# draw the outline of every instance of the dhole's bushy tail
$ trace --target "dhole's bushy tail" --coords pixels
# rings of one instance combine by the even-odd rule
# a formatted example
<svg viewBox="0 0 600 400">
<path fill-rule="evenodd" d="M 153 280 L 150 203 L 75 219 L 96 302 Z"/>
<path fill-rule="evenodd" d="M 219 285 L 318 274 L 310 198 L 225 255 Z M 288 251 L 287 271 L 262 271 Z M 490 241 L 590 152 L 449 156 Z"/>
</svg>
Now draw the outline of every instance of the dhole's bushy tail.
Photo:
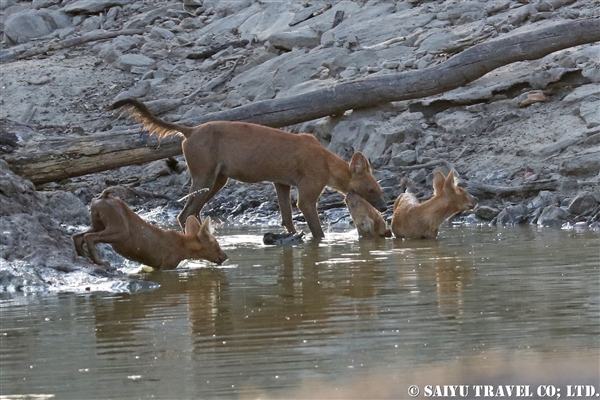
<svg viewBox="0 0 600 400">
<path fill-rule="evenodd" d="M 132 98 L 128 98 L 115 102 L 112 106 L 112 110 L 121 109 L 126 112 L 138 122 L 141 122 L 143 129 L 147 129 L 151 134 L 155 133 L 159 139 L 165 138 L 174 134 L 181 134 L 187 138 L 192 132 L 194 128 L 164 121 L 153 115 L 147 107 L 141 102 Z"/>
</svg>

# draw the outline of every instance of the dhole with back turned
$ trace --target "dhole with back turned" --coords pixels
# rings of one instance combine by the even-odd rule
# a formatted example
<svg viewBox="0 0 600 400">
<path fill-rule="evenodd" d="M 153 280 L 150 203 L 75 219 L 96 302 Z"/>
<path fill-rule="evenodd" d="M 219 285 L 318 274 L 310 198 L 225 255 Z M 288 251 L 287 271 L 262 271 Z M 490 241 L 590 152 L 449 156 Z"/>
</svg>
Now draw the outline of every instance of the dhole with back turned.
<svg viewBox="0 0 600 400">
<path fill-rule="evenodd" d="M 454 170 L 450 170 L 446 178 L 440 170 L 435 172 L 433 180 L 434 196 L 421 204 L 414 194 L 406 192 L 400 195 L 395 201 L 392 222 L 392 231 L 397 238 L 436 238 L 439 226 L 447 219 L 456 214 L 474 208 L 477 204 L 477 200 L 464 189 L 458 186 L 455 181 Z"/>
<path fill-rule="evenodd" d="M 373 206 L 351 189 L 345 197 L 345 202 L 349 210 L 351 216 L 358 231 L 360 237 L 367 238 L 389 237 L 393 236 L 380 212 L 376 210 Z"/>
<path fill-rule="evenodd" d="M 109 187 L 102 192 L 98 197 L 92 199 L 90 208 L 92 220 L 92 227 L 88 231 L 73 235 L 73 240 L 78 256 L 84 256 L 83 246 L 85 242 L 93 262 L 106 268 L 111 267 L 109 263 L 100 259 L 95 246 L 98 243 L 109 243 L 117 253 L 131 260 L 159 269 L 175 269 L 183 259 L 204 259 L 219 264 L 223 263 L 227 258 L 210 230 L 210 216 L 201 224 L 195 216 L 189 216 L 186 225 L 184 234 L 171 230 L 164 230 L 146 222 L 133 211 L 120 199 L 114 197 L 110 194 L 115 188 Z"/>
<path fill-rule="evenodd" d="M 208 122 L 192 128 L 164 121 L 152 114 L 143 103 L 134 99 L 123 99 L 113 104 L 112 109 L 122 109 L 142 123 L 144 128 L 162 138 L 178 133 L 183 135 L 182 149 L 192 180 L 190 195 L 178 219 L 182 229 L 189 215 L 198 216 L 204 206 L 227 182 L 229 178 L 248 183 L 267 181 L 274 183 L 282 218 L 282 224 L 290 234 L 296 232 L 292 217 L 290 190 L 293 185 L 298 191 L 298 207 L 303 214 L 313 237 L 319 239 L 324 237 L 317 210 L 317 201 L 326 186 L 345 194 L 352 189 L 378 209 L 385 210 L 386 206 L 380 187 L 372 175 L 369 160 L 361 153 L 356 151 L 349 164 L 322 146 L 315 137 L 309 134 L 293 134 L 277 129 L 250 123 L 223 121 Z M 206 187 L 208 192 L 197 192 Z"/>
</svg>

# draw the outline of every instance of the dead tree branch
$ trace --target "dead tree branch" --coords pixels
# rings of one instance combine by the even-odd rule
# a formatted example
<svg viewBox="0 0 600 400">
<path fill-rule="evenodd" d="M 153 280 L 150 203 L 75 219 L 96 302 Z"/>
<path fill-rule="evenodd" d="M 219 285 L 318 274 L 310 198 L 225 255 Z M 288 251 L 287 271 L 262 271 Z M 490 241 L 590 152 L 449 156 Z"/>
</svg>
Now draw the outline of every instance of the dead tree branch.
<svg viewBox="0 0 600 400">
<path fill-rule="evenodd" d="M 28 45 L 24 48 L 20 47 L 12 49 L 4 53 L 0 54 L 0 63 L 6 63 L 28 58 L 43 54 L 49 52 L 77 46 L 94 41 L 106 40 L 120 36 L 128 36 L 145 33 L 143 29 L 127 29 L 125 30 L 115 31 L 91 32 L 78 37 L 70 38 L 59 42 L 46 44 L 46 45 L 32 47 Z"/>
</svg>

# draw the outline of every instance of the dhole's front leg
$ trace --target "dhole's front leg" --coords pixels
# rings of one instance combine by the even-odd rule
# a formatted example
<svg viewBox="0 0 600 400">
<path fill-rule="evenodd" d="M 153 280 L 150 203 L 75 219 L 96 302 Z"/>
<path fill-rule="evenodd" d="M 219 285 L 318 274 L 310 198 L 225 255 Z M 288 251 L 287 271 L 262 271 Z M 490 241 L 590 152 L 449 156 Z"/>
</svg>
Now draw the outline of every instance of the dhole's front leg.
<svg viewBox="0 0 600 400">
<path fill-rule="evenodd" d="M 286 229 L 288 233 L 297 233 L 293 222 L 292 215 L 292 210 L 290 192 L 291 188 L 289 185 L 274 183 L 278 200 L 282 220 L 282 224 Z"/>
<path fill-rule="evenodd" d="M 317 209 L 317 202 L 320 192 L 316 193 L 310 192 L 301 191 L 299 187 L 298 192 L 298 207 L 303 214 L 307 223 L 312 234 L 314 239 L 320 239 L 324 238 L 324 234 L 320 222 Z"/>
</svg>

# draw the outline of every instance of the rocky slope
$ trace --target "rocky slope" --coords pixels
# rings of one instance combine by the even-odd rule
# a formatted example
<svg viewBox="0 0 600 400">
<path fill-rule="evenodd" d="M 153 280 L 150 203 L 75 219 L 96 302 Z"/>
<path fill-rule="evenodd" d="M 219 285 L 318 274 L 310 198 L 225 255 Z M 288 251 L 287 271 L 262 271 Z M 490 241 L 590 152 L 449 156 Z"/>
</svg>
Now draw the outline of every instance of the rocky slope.
<svg viewBox="0 0 600 400">
<path fill-rule="evenodd" d="M 202 115 L 255 101 L 289 96 L 342 81 L 375 74 L 390 74 L 432 66 L 479 42 L 562 21 L 600 16 L 600 2 L 592 0 L 402 1 L 329 1 L 297 2 L 193 0 L 174 1 L 158 0 L 0 0 L 0 29 L 3 33 L 0 149 L 4 155 L 51 136 L 78 136 L 118 130 L 129 124 L 106 110 L 115 99 L 131 95 L 149 103 L 164 119 L 185 122 Z M 534 61 L 511 64 L 494 71 L 464 87 L 437 96 L 387 104 L 372 109 L 356 110 L 289 127 L 290 131 L 313 132 L 325 146 L 346 159 L 358 149 L 370 157 L 390 205 L 402 189 L 401 182 L 424 199 L 430 195 L 432 170 L 456 168 L 463 185 L 480 198 L 480 206 L 468 221 L 505 224 L 530 223 L 559 227 L 567 223 L 581 229 L 598 229 L 600 205 L 600 51 L 598 43 L 566 49 Z M 62 181 L 37 188 L 11 173 L 7 164 L 0 161 L 1 241 L 0 287 L 4 290 L 42 290 L 103 287 L 104 281 L 132 291 L 140 285 L 106 273 L 75 256 L 69 235 L 89 223 L 88 201 L 108 185 L 119 184 L 136 189 L 123 194 L 127 201 L 146 210 L 167 205 L 171 213 L 158 213 L 158 223 L 173 224 L 173 214 L 182 207 L 175 201 L 186 194 L 190 179 L 181 157 Z M 277 219 L 277 205 L 271 184 L 245 185 L 230 183 L 205 209 L 207 214 L 237 223 L 265 223 Z M 326 192 L 319 205 L 325 220 L 348 222 L 340 194 Z M 81 37 L 99 39 L 31 56 L 43 46 L 64 44 Z M 11 120 L 25 124 L 28 129 L 10 130 Z"/>
</svg>

